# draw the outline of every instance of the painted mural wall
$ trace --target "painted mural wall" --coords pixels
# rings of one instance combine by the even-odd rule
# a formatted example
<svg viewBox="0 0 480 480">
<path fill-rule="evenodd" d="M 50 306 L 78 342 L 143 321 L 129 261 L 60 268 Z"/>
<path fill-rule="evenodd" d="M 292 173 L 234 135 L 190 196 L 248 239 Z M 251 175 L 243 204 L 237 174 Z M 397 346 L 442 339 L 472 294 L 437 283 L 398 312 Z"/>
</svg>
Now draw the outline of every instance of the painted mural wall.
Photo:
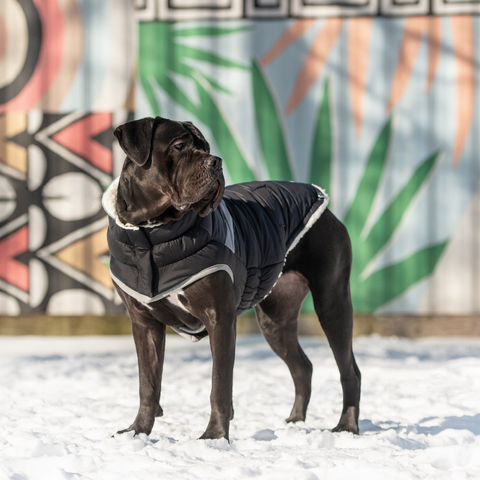
<svg viewBox="0 0 480 480">
<path fill-rule="evenodd" d="M 352 241 L 354 260 L 351 285 L 354 306 L 357 312 L 480 314 L 480 194 L 479 95 L 480 19 L 474 15 L 390 17 L 346 17 L 354 13 L 330 9 L 312 14 L 324 18 L 306 18 L 292 3 L 278 2 L 278 17 L 297 17 L 261 20 L 262 2 L 233 4 L 217 15 L 230 20 L 201 20 L 204 10 L 174 9 L 176 3 L 137 2 L 135 13 L 130 1 L 58 0 L 7 0 L 0 8 L 0 314 L 43 312 L 54 314 L 124 312 L 108 276 L 108 250 L 105 237 L 106 219 L 99 203 L 102 192 L 119 171 L 124 158 L 112 135 L 113 127 L 130 119 L 157 115 L 194 122 L 206 136 L 214 152 L 223 157 L 228 183 L 261 179 L 293 180 L 316 183 L 329 191 L 332 211 L 347 225 Z M 387 5 L 368 2 L 372 15 Z"/>
<path fill-rule="evenodd" d="M 108 222 L 101 207 L 101 196 L 105 188 L 117 174 L 123 160 L 112 134 L 114 126 L 134 118 L 133 94 L 135 81 L 136 43 L 136 27 L 130 0 L 114 0 L 98 2 L 94 0 L 1 0 L 0 5 L 0 315 L 40 312 L 55 314 L 96 314 L 124 312 L 123 307 L 115 296 L 108 270 L 108 248 L 105 236 Z"/>
</svg>

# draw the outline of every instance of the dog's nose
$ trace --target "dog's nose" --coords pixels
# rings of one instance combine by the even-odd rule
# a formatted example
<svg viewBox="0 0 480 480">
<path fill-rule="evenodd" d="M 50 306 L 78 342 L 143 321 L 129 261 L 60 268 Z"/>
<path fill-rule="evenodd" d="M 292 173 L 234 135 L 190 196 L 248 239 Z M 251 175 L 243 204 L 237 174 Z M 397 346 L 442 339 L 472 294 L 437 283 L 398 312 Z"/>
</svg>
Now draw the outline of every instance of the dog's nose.
<svg viewBox="0 0 480 480">
<path fill-rule="evenodd" d="M 221 165 L 221 160 L 219 157 L 215 156 L 211 156 L 207 158 L 206 163 L 207 166 L 213 168 L 215 168 Z"/>
</svg>

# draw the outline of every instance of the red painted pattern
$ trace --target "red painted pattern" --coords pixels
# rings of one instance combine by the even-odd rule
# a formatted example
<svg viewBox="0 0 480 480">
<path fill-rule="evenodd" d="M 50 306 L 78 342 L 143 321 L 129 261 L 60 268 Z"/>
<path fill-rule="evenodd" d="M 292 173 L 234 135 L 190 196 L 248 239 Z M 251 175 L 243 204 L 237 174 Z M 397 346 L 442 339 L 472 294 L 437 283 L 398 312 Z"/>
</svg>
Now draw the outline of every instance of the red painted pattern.
<svg viewBox="0 0 480 480">
<path fill-rule="evenodd" d="M 113 160 L 112 151 L 93 139 L 93 137 L 110 128 L 112 124 L 112 113 L 95 113 L 82 118 L 68 126 L 53 136 L 54 140 L 76 154 L 89 162 L 96 167 L 107 173 L 111 173 L 113 168 Z"/>
<path fill-rule="evenodd" d="M 64 18 L 56 0 L 34 0 L 42 25 L 42 45 L 36 68 L 30 80 L 27 84 L 17 96 L 8 102 L 0 106 L 0 112 L 19 110 L 28 110 L 32 108 L 41 100 L 56 77 L 61 63 L 64 47 Z"/>
<path fill-rule="evenodd" d="M 29 292 L 29 267 L 14 258 L 28 250 L 28 226 L 26 225 L 5 238 L 0 240 L 0 264 L 2 267 L 0 270 L 0 278 L 24 291 Z"/>
</svg>

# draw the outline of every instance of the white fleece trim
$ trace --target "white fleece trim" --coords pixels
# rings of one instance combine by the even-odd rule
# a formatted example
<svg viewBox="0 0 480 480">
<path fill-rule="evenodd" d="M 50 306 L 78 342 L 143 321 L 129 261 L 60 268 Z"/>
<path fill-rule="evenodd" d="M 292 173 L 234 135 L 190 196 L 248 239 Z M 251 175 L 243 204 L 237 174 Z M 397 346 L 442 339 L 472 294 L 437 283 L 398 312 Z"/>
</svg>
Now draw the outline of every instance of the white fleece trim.
<svg viewBox="0 0 480 480">
<path fill-rule="evenodd" d="M 229 275 L 233 283 L 234 281 L 234 276 L 230 267 L 225 264 L 218 264 L 207 268 L 190 277 L 169 290 L 159 294 L 153 297 L 149 297 L 148 295 L 141 294 L 126 285 L 113 274 L 110 269 L 110 275 L 112 279 L 123 291 L 142 303 L 149 304 L 162 299 L 168 296 L 176 291 L 185 287 L 195 282 L 200 279 L 219 271 L 226 271 Z"/>
<path fill-rule="evenodd" d="M 322 205 L 318 207 L 316 211 L 312 215 L 302 230 L 293 241 L 286 254 L 285 259 L 290 251 L 298 244 L 301 239 L 310 229 L 316 222 L 321 216 L 327 207 L 329 203 L 329 197 L 325 190 L 318 186 L 311 184 L 319 191 L 318 198 L 324 198 Z"/>
<path fill-rule="evenodd" d="M 116 203 L 118 188 L 120 177 L 116 177 L 107 189 L 102 196 L 102 206 L 106 213 L 117 222 L 115 223 L 122 228 L 129 230 L 139 230 L 139 227 L 135 226 L 131 224 L 126 224 L 122 223 L 118 216 L 116 208 Z"/>
<path fill-rule="evenodd" d="M 117 225 L 124 229 L 131 230 L 139 230 L 140 227 L 128 223 L 126 224 L 122 223 L 118 216 L 116 208 L 116 202 L 118 190 L 119 181 L 120 177 L 116 177 L 104 193 L 102 197 L 102 206 L 108 215 L 115 220 Z M 150 224 L 142 225 L 141 229 L 142 228 L 151 228 L 163 225 L 163 223 L 157 223 L 155 224 Z"/>
</svg>

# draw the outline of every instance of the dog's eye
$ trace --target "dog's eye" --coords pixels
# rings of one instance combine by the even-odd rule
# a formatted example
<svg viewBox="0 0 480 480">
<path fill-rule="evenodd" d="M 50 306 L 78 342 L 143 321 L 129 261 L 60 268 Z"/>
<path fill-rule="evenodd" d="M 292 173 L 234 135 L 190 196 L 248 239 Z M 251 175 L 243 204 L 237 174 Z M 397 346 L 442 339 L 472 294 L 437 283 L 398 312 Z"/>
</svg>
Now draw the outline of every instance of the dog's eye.
<svg viewBox="0 0 480 480">
<path fill-rule="evenodd" d="M 178 150 L 179 151 L 184 150 L 182 149 L 186 146 L 185 145 L 184 143 L 178 143 L 174 145 L 174 148 Z"/>
</svg>

